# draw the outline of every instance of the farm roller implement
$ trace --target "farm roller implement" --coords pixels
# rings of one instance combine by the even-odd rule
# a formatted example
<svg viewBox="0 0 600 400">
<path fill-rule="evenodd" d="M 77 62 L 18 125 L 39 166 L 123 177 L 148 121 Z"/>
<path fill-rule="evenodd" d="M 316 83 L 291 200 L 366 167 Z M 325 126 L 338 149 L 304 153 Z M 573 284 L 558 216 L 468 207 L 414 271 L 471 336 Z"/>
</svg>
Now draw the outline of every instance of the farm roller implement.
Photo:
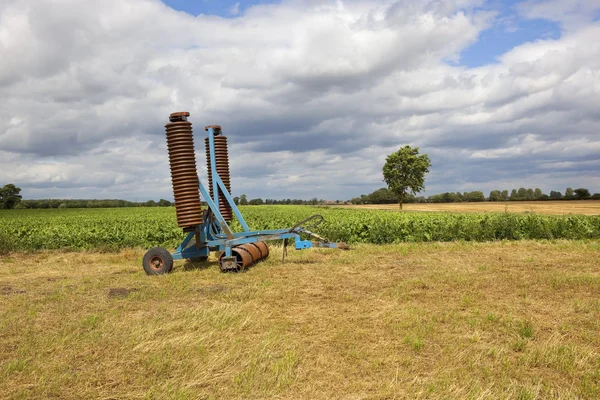
<svg viewBox="0 0 600 400">
<path fill-rule="evenodd" d="M 221 272 L 241 271 L 268 257 L 270 252 L 266 241 L 284 240 L 284 256 L 287 240 L 294 240 L 296 249 L 307 249 L 313 247 L 349 249 L 344 243 L 330 242 L 307 229 L 324 221 L 321 215 L 314 215 L 289 228 L 271 230 L 251 231 L 231 195 L 229 161 L 227 137 L 223 135 L 221 127 L 217 125 L 206 126 L 205 145 L 208 175 L 208 189 L 200 182 L 197 173 L 192 125 L 188 120 L 189 112 L 177 112 L 169 115 L 169 122 L 165 127 L 178 226 L 188 234 L 173 254 L 159 247 L 149 249 L 143 259 L 143 267 L 148 275 L 166 274 L 172 270 L 174 260 L 205 261 L 213 250 L 219 254 L 218 261 Z M 242 232 L 234 232 L 229 225 L 235 216 L 242 228 Z M 317 241 L 303 240 L 301 235 L 315 239 Z M 207 208 L 203 209 L 201 199 L 206 203 Z"/>
</svg>

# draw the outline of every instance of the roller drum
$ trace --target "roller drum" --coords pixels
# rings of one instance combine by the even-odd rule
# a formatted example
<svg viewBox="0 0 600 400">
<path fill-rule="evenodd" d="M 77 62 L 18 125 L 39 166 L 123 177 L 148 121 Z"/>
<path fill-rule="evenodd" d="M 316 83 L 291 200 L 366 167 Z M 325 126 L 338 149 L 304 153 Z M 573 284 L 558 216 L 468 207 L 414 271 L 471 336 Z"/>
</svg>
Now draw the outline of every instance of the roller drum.
<svg viewBox="0 0 600 400">
<path fill-rule="evenodd" d="M 192 125 L 190 122 L 183 120 L 168 123 L 165 127 L 166 132 L 172 183 L 177 217 L 178 226 L 186 229 L 203 223 L 195 155 L 193 138 Z"/>
<path fill-rule="evenodd" d="M 229 194 L 231 194 L 230 176 L 228 150 L 227 137 L 220 135 L 214 135 L 216 171 L 226 187 Z M 219 208 L 220 212 L 226 221 L 231 221 L 233 216 L 232 210 L 224 195 L 219 192 Z M 210 159 L 210 151 L 209 138 L 205 138 L 205 144 L 210 195 L 214 199 L 212 180 L 212 173 Z"/>
<path fill-rule="evenodd" d="M 238 270 L 244 270 L 252 265 L 253 263 L 252 255 L 245 249 L 238 247 L 234 247 L 236 248 L 232 248 L 232 254 L 236 259 L 236 265 Z"/>
<path fill-rule="evenodd" d="M 264 242 L 258 242 L 249 244 L 257 248 L 260 253 L 261 259 L 261 260 L 267 258 L 269 254 L 269 250 L 268 245 Z"/>
<path fill-rule="evenodd" d="M 261 251 L 260 253 L 259 249 L 251 244 L 246 244 L 238 247 L 242 248 L 252 255 L 252 262 L 253 264 L 262 260 Z"/>
</svg>

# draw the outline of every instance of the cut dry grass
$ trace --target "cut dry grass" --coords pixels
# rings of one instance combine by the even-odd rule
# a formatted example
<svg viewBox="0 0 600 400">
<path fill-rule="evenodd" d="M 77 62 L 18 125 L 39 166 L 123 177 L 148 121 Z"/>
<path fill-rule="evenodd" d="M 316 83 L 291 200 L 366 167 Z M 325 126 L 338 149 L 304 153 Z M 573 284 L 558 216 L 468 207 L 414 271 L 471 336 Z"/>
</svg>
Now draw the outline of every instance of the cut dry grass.
<svg viewBox="0 0 600 400">
<path fill-rule="evenodd" d="M 285 264 L 280 264 L 281 248 L 272 248 L 271 259 L 241 274 L 221 274 L 214 262 L 194 265 L 177 264 L 173 275 L 145 277 L 140 266 L 143 250 L 126 250 L 116 254 L 46 252 L 4 256 L 0 262 L 0 392 L 3 398 L 120 399 L 272 398 L 309 399 L 482 398 L 546 399 L 551 398 L 599 398 L 600 390 L 600 242 L 522 242 L 418 244 L 391 246 L 362 245 L 349 252 L 318 250 L 291 252 Z"/>
<path fill-rule="evenodd" d="M 497 202 L 461 203 L 433 203 L 403 204 L 404 211 L 425 211 L 436 212 L 443 211 L 460 213 L 471 212 L 475 213 L 496 212 L 522 213 L 531 212 L 542 214 L 564 215 L 569 214 L 594 215 L 600 215 L 600 200 L 583 200 L 579 201 L 551 201 Z M 398 204 L 382 204 L 380 205 L 342 205 L 333 207 L 364 209 L 373 209 L 399 211 Z"/>
</svg>

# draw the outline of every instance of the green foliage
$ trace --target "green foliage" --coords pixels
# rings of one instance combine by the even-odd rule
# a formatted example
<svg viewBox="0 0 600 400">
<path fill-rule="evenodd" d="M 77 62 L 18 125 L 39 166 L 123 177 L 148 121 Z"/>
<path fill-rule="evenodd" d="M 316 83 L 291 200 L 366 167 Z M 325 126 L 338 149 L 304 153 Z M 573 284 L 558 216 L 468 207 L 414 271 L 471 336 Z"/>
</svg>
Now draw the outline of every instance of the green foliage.
<svg viewBox="0 0 600 400">
<path fill-rule="evenodd" d="M 564 198 L 567 199 L 573 199 L 574 197 L 574 190 L 570 187 L 566 189 Z"/>
<path fill-rule="evenodd" d="M 588 189 L 584 188 L 579 188 L 574 190 L 575 195 L 577 199 L 587 199 L 591 197 L 591 194 Z"/>
<path fill-rule="evenodd" d="M 407 145 L 395 152 L 389 155 L 383 168 L 383 173 L 384 179 L 390 190 L 396 194 L 401 208 L 406 193 L 410 192 L 416 194 L 424 189 L 424 184 L 425 174 L 429 172 L 429 168 L 431 165 L 429 158 L 426 154 L 419 155 L 419 147 L 412 148 Z"/>
<path fill-rule="evenodd" d="M 0 189 L 0 209 L 12 209 L 21 202 L 22 196 L 20 195 L 21 189 L 17 187 L 13 184 L 8 184 L 1 188 Z"/>
<path fill-rule="evenodd" d="M 352 204 L 394 204 L 398 202 L 398 197 L 392 191 L 387 188 L 382 188 L 375 191 L 368 195 L 362 195 L 361 197 L 352 199 Z M 405 202 L 409 202 L 407 198 L 405 198 Z"/>
<path fill-rule="evenodd" d="M 470 241 L 514 240 L 527 239 L 600 239 L 600 216 L 550 216 L 535 214 L 460 214 L 438 213 L 397 213 L 388 211 L 317 208 L 309 206 L 263 206 L 240 207 L 242 212 L 251 229 L 258 230 L 286 228 L 313 214 L 322 214 L 326 220 L 313 231 L 334 241 L 343 241 L 351 243 L 364 243 L 385 244 L 406 242 L 451 241 L 461 240 Z M 122 248 L 137 247 L 149 248 L 155 246 L 174 248 L 184 239 L 184 232 L 177 226 L 174 208 L 82 209 L 16 210 L 0 212 L 0 251 L 22 251 L 46 249 L 73 249 L 77 250 L 96 249 L 111 251 Z M 239 223 L 235 220 L 231 226 L 237 230 L 241 230 Z"/>
<path fill-rule="evenodd" d="M 150 200 L 146 202 L 132 202 L 124 200 L 114 199 L 36 199 L 34 200 L 24 200 L 19 203 L 20 208 L 35 209 L 64 208 L 110 208 L 133 207 L 152 207 L 156 206 L 163 207 L 168 207 L 173 206 L 171 202 L 162 198 L 157 202 Z"/>
</svg>

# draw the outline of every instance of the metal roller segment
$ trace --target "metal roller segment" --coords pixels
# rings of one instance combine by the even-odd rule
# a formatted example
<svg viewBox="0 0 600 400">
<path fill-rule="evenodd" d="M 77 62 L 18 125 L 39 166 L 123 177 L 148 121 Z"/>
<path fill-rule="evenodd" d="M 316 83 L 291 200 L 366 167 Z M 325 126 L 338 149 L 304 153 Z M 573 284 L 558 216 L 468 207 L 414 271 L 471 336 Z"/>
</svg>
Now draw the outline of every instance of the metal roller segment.
<svg viewBox="0 0 600 400">
<path fill-rule="evenodd" d="M 262 258 L 263 259 L 267 258 L 269 255 L 269 250 L 268 245 L 264 242 L 257 242 L 255 243 L 251 243 L 255 246 L 260 250 Z"/>
<path fill-rule="evenodd" d="M 241 246 L 235 247 L 237 248 L 241 248 L 245 250 L 251 254 L 253 264 L 258 262 L 263 259 L 262 258 L 261 251 L 260 253 L 259 249 L 251 244 L 246 244 Z"/>
<path fill-rule="evenodd" d="M 170 168 L 178 225 L 184 229 L 188 229 L 203 222 L 195 155 L 193 137 L 192 124 L 186 120 L 190 113 L 184 112 L 170 114 L 170 122 L 165 126 L 166 132 Z"/>
<path fill-rule="evenodd" d="M 244 270 L 249 267 L 253 264 L 252 255 L 246 250 L 239 246 L 231 249 L 232 253 L 232 256 L 236 258 L 236 271 L 240 271 Z M 224 251 L 219 258 L 219 262 L 222 262 L 222 259 L 226 256 Z"/>
</svg>

